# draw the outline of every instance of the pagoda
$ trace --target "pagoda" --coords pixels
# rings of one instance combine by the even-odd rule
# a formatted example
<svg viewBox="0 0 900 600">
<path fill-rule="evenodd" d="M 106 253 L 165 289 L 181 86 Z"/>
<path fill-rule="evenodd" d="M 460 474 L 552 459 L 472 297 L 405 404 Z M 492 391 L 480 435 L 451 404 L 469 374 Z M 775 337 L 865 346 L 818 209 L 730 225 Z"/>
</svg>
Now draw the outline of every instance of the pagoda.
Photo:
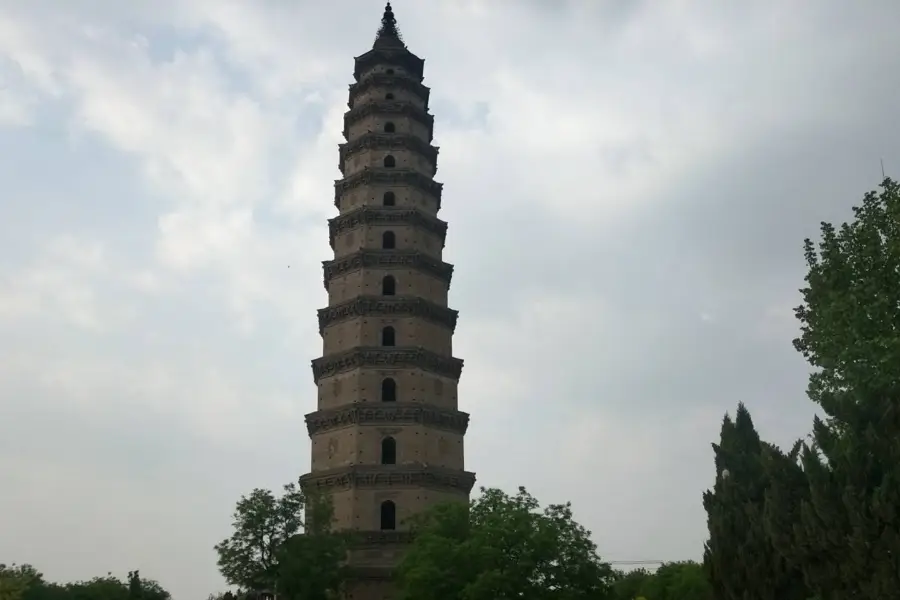
<svg viewBox="0 0 900 600">
<path fill-rule="evenodd" d="M 422 84 L 424 61 L 406 48 L 389 2 L 371 50 L 356 58 L 338 163 L 342 178 L 336 181 L 334 201 L 339 214 L 328 222 L 333 259 L 322 262 L 329 306 L 318 311 L 319 330 L 323 340 L 322 356 L 312 361 L 313 377 L 318 389 L 317 410 L 305 416 L 311 444 L 311 469 L 300 481 L 304 491 L 330 495 L 337 529 L 352 529 L 357 535 L 348 557 L 354 576 L 347 593 L 355 600 L 385 600 L 393 597 L 392 573 L 410 541 L 409 517 L 441 502 L 468 501 L 476 476 L 464 468 L 464 439 L 470 415 L 459 410 L 457 388 L 464 362 L 452 355 L 452 339 L 459 313 L 447 306 L 453 266 L 442 260 L 448 224 L 437 217 L 442 201 L 442 184 L 435 181 L 438 148 L 432 145 L 434 117 L 428 110 L 429 88 Z"/>
</svg>

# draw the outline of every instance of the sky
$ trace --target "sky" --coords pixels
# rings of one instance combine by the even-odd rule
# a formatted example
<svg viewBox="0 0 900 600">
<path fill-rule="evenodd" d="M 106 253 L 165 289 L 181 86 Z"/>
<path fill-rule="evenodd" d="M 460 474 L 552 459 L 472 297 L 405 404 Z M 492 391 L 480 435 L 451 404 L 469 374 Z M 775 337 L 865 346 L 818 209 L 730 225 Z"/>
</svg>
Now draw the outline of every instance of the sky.
<svg viewBox="0 0 900 600">
<path fill-rule="evenodd" d="M 543 503 L 573 501 L 576 518 L 592 531 L 602 557 L 612 561 L 697 559 L 707 534 L 701 494 L 714 480 L 712 448 L 725 413 L 746 402 L 763 437 L 783 446 L 807 434 L 815 407 L 805 397 L 807 366 L 790 345 L 798 330 L 793 314 L 805 274 L 801 241 L 818 235 L 819 222 L 850 219 L 852 207 L 887 174 L 900 175 L 900 41 L 896 0 L 705 1 L 395 0 L 397 21 L 411 50 L 423 58 L 440 153 L 437 179 L 446 185 L 441 217 L 450 223 L 445 259 L 456 265 L 449 303 L 461 312 L 454 352 L 466 361 L 460 387 L 460 408 L 472 414 L 465 457 L 479 484 L 511 491 L 523 484 Z M 370 49 L 384 5 L 378 0 L 243 0 L 0 0 L 0 562 L 32 562 L 51 580 L 66 581 L 138 569 L 184 600 L 224 590 L 212 545 L 229 535 L 234 503 L 255 487 L 278 488 L 309 469 L 309 442 L 303 421 L 316 399 L 309 362 L 322 352 L 315 310 L 326 305 L 320 262 L 330 257 L 326 219 L 334 216 L 333 189 L 353 58 Z"/>
</svg>

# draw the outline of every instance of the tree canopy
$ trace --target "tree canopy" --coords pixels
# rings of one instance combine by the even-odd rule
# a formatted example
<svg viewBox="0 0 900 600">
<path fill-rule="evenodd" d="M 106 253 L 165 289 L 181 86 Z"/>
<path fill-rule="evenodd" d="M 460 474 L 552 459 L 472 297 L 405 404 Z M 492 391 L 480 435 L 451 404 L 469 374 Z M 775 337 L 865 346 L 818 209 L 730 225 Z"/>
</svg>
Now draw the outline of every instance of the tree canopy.
<svg viewBox="0 0 900 600">
<path fill-rule="evenodd" d="M 214 547 L 218 555 L 217 563 L 221 573 L 229 584 L 252 590 L 274 590 L 277 577 L 278 553 L 284 543 L 302 530 L 305 498 L 294 483 L 284 485 L 282 496 L 276 497 L 271 490 L 257 488 L 238 500 L 234 514 L 232 535 Z"/>
<path fill-rule="evenodd" d="M 717 477 L 714 488 L 703 495 L 703 504 L 708 516 L 709 539 L 704 551 L 704 563 L 715 597 L 722 600 L 742 600 L 746 598 L 777 598 L 785 600 L 806 600 L 808 596 L 801 574 L 782 556 L 775 551 L 765 526 L 766 494 L 771 482 L 764 457 L 770 455 L 780 455 L 780 450 L 760 440 L 747 407 L 740 404 L 733 421 L 727 414 L 723 420 L 719 444 L 713 444 Z"/>
<path fill-rule="evenodd" d="M 468 504 L 461 502 L 443 504 L 419 516 L 413 523 L 414 540 L 398 569 L 399 598 L 409 600 L 499 600 L 517 598 L 540 600 L 602 600 L 612 597 L 613 571 L 597 554 L 589 532 L 574 520 L 570 504 L 554 504 L 541 509 L 539 502 L 522 487 L 512 497 L 497 489 L 481 489 L 481 495 Z"/>
<path fill-rule="evenodd" d="M 900 186 L 887 178 L 879 191 L 866 194 L 861 205 L 853 209 L 854 220 L 838 227 L 822 222 L 820 241 L 804 241 L 804 252 L 808 270 L 802 303 L 795 311 L 802 330 L 794 345 L 814 368 L 809 378 L 808 397 L 818 404 L 825 418 L 814 418 L 810 442 L 797 444 L 787 453 L 759 440 L 746 409 L 740 407 L 734 423 L 726 417 L 720 443 L 715 446 L 717 478 L 715 489 L 704 496 L 711 533 L 704 560 L 717 596 L 726 599 L 770 597 L 827 600 L 892 597 L 900 587 L 900 374 Z"/>
<path fill-rule="evenodd" d="M 317 497 L 306 501 L 306 524 L 304 534 L 290 537 L 280 549 L 278 555 L 279 563 L 277 585 L 279 597 L 291 600 L 327 600 L 334 597 L 343 587 L 349 576 L 345 561 L 352 534 L 333 531 L 333 506 L 329 498 Z"/>
<path fill-rule="evenodd" d="M 346 572 L 343 565 L 349 541 L 348 534 L 333 531 L 333 510 L 330 500 L 325 497 L 308 498 L 294 483 L 284 485 L 282 495 L 277 498 L 272 491 L 258 488 L 238 500 L 234 514 L 232 535 L 215 546 L 220 572 L 228 583 L 246 591 L 264 591 L 277 592 L 279 598 L 287 600 L 314 600 L 327 598 L 341 587 L 346 578 Z"/>
<path fill-rule="evenodd" d="M 794 310 L 801 325 L 801 334 L 793 344 L 816 370 L 810 377 L 809 396 L 833 419 L 850 422 L 863 417 L 855 408 L 872 401 L 871 395 L 881 396 L 900 387 L 900 184 L 885 178 L 880 193 L 873 191 L 866 194 L 861 205 L 853 208 L 855 219 L 837 228 L 829 223 L 821 223 L 821 240 L 816 244 L 810 239 L 804 240 L 804 252 L 808 270 L 805 287 L 801 291 L 804 302 Z"/>
<path fill-rule="evenodd" d="M 712 589 L 703 566 L 693 561 L 663 563 L 653 574 L 645 569 L 638 569 L 625 573 L 618 573 L 613 587 L 612 599 L 619 600 L 712 600 Z"/>
<path fill-rule="evenodd" d="M 159 583 L 153 580 L 141 578 L 137 570 L 128 573 L 128 578 L 124 581 L 110 574 L 103 577 L 96 577 L 90 580 L 60 584 L 46 581 L 41 573 L 30 565 L 8 566 L 0 564 L 0 600 L 168 600 L 172 597 Z"/>
<path fill-rule="evenodd" d="M 810 587 L 823 599 L 888 597 L 900 589 L 900 376 L 900 185 L 886 178 L 879 192 L 867 192 L 860 206 L 854 208 L 854 220 L 837 228 L 827 222 L 821 224 L 821 239 L 817 245 L 807 238 L 804 245 L 808 271 L 802 305 L 796 309 L 802 333 L 793 343 L 813 367 L 807 395 L 820 406 L 826 418 L 813 420 L 812 443 L 805 446 L 800 457 L 807 488 L 799 497 L 798 523 L 774 522 L 775 511 L 770 515 L 769 528 L 781 541 L 782 552 L 801 567 Z M 777 490 L 781 497 L 790 497 L 790 490 Z"/>
</svg>

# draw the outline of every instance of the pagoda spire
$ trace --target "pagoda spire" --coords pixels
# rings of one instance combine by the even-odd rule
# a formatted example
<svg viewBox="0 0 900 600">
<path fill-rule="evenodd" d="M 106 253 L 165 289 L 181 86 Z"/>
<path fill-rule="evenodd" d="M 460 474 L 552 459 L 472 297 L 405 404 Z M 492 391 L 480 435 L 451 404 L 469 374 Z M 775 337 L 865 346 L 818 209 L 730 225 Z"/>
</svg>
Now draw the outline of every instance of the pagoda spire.
<svg viewBox="0 0 900 600">
<path fill-rule="evenodd" d="M 390 2 L 387 2 L 376 37 L 373 48 L 406 48 L 401 35 L 397 27 L 397 23 Z"/>
</svg>

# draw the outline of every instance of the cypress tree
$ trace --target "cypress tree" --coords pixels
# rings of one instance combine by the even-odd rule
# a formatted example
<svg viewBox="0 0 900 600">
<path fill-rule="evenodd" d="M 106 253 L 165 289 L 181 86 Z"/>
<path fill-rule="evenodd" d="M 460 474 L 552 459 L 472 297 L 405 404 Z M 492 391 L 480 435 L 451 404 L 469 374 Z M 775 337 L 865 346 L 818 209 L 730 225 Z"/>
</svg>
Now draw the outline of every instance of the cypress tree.
<svg viewBox="0 0 900 600">
<path fill-rule="evenodd" d="M 724 419 L 719 444 L 713 444 L 717 476 L 713 490 L 704 493 L 703 502 L 708 515 L 709 539 L 705 547 L 704 563 L 713 591 L 713 596 L 718 600 L 806 600 L 808 596 L 801 573 L 776 551 L 765 528 L 766 497 L 770 482 L 767 457 L 781 454 L 777 448 L 762 441 L 754 427 L 749 411 L 741 403 L 733 421 L 727 414 Z"/>
</svg>

